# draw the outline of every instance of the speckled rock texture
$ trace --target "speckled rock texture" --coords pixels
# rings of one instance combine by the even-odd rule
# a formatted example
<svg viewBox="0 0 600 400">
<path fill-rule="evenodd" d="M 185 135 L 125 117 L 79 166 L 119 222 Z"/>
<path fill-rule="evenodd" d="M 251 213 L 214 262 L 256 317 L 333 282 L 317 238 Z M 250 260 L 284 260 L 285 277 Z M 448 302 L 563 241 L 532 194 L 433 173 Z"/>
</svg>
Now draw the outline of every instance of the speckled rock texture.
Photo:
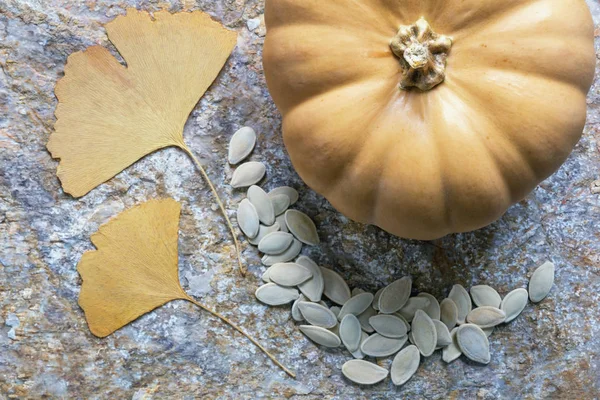
<svg viewBox="0 0 600 400">
<path fill-rule="evenodd" d="M 265 33 L 262 0 L 187 0 L 164 2 L 141 0 L 0 0 L 0 399 L 16 398 L 249 399 L 259 398 L 346 399 L 598 399 L 600 390 L 600 83 L 596 81 L 589 95 L 589 118 L 583 137 L 564 166 L 497 222 L 485 229 L 429 242 L 401 240 L 373 227 L 367 227 L 347 220 L 301 182 L 289 162 L 280 136 L 281 120 L 266 88 L 260 58 Z M 355 386 L 341 375 L 341 365 L 351 357 L 346 351 L 318 348 L 298 331 L 287 307 L 267 308 L 253 298 L 263 270 L 256 248 L 242 242 L 250 274 L 243 280 L 236 271 L 231 239 L 208 188 L 183 152 L 173 149 L 162 150 L 147 157 L 79 200 L 63 193 L 55 174 L 57 164 L 44 149 L 54 123 L 54 85 L 61 76 L 68 54 L 98 44 L 110 47 L 102 25 L 131 6 L 150 11 L 202 9 L 239 34 L 238 44 L 226 66 L 191 115 L 184 131 L 185 140 L 201 159 L 221 193 L 232 218 L 244 192 L 227 186 L 233 170 L 226 164 L 226 145 L 234 131 L 245 124 L 257 129 L 259 143 L 251 159 L 267 162 L 266 189 L 286 183 L 297 188 L 301 196 L 297 206 L 315 219 L 323 242 L 317 247 L 303 249 L 304 253 L 341 273 L 351 285 L 373 291 L 405 274 L 412 274 L 415 290 L 427 291 L 442 299 L 455 282 L 468 287 L 486 282 L 503 294 L 525 285 L 534 268 L 549 258 L 557 265 L 555 288 L 539 306 L 528 305 L 523 314 L 509 325 L 499 327 L 491 338 L 492 362 L 485 367 L 460 359 L 446 366 L 438 352 L 423 362 L 417 373 L 404 387 L 396 388 L 389 379 L 371 387 Z M 123 210 L 148 199 L 171 196 L 183 203 L 179 243 L 181 283 L 188 292 L 243 326 L 299 376 L 291 380 L 251 344 L 215 318 L 186 302 L 176 301 L 150 313 L 103 340 L 91 335 L 77 301 L 81 281 L 75 268 L 83 252 L 92 248 L 88 237 L 104 223 Z M 600 6 L 596 0 L 588 0 L 596 22 L 597 49 L 600 55 Z M 388 367 L 390 359 L 378 361 Z"/>
</svg>

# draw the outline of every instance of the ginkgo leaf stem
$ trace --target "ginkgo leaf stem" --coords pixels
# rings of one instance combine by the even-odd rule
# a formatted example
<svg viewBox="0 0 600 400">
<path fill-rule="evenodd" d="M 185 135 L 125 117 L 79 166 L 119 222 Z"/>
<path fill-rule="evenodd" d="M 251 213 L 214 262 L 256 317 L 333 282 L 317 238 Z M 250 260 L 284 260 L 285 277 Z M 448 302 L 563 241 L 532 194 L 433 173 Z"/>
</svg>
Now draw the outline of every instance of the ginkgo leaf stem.
<svg viewBox="0 0 600 400">
<path fill-rule="evenodd" d="M 260 349 L 261 351 L 288 375 L 293 378 L 297 378 L 296 377 L 295 373 L 290 370 L 283 365 L 264 347 L 262 345 L 229 319 L 192 298 L 188 296 L 184 298 L 187 300 L 216 317 L 220 319 L 227 324 L 244 336 Z"/>
<path fill-rule="evenodd" d="M 194 155 L 187 145 L 183 144 L 177 144 L 192 160 L 208 184 L 216 199 L 218 205 L 226 221 L 226 223 L 232 235 L 235 247 L 237 258 L 239 270 L 242 276 L 245 276 L 246 270 L 241 259 L 241 253 L 240 246 L 238 241 L 237 236 L 228 216 L 225 208 L 215 187 L 208 176 L 202 165 L 199 161 Z"/>
</svg>

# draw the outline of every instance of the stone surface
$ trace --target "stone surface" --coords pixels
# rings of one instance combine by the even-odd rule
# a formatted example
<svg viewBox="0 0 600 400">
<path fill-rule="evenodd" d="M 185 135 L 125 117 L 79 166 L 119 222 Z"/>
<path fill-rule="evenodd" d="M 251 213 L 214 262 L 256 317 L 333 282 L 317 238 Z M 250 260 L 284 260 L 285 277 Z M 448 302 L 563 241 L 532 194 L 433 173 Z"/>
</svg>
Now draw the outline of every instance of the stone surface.
<svg viewBox="0 0 600 400">
<path fill-rule="evenodd" d="M 306 188 L 296 175 L 285 152 L 280 135 L 281 120 L 269 96 L 262 73 L 261 54 L 265 31 L 262 0 L 186 0 L 167 2 L 140 0 L 0 0 L 0 398 L 259 398 L 264 397 L 366 399 L 404 398 L 455 399 L 594 399 L 600 392 L 600 190 L 600 83 L 596 81 L 589 96 L 589 118 L 584 135 L 565 165 L 496 223 L 484 229 L 428 242 L 401 240 L 374 228 L 353 223 L 334 211 L 324 199 Z M 319 348 L 303 337 L 290 317 L 289 307 L 269 308 L 257 302 L 253 295 L 263 271 L 256 248 L 242 242 L 249 273 L 245 280 L 236 273 L 231 241 L 208 188 L 183 152 L 171 148 L 152 154 L 79 200 L 64 194 L 55 175 L 57 163 L 44 149 L 54 122 L 54 87 L 69 54 L 95 44 L 111 47 L 101 25 L 124 12 L 127 5 L 146 10 L 205 10 L 239 34 L 238 44 L 222 73 L 191 115 L 185 129 L 185 140 L 201 159 L 222 194 L 232 218 L 244 192 L 228 187 L 232 171 L 225 161 L 228 138 L 245 123 L 258 131 L 258 145 L 251 159 L 268 163 L 266 189 L 287 183 L 300 191 L 298 207 L 316 220 L 322 243 L 302 252 L 341 273 L 351 285 L 373 291 L 405 274 L 412 274 L 415 289 L 428 291 L 441 300 L 453 285 L 491 284 L 502 295 L 525 285 L 534 268 L 549 258 L 556 264 L 556 284 L 548 298 L 537 306 L 529 305 L 513 323 L 496 328 L 490 340 L 493 355 L 490 365 L 483 367 L 462 359 L 446 366 L 438 352 L 424 361 L 416 374 L 404 387 L 396 388 L 389 379 L 371 387 L 353 385 L 341 375 L 341 365 L 351 357 L 346 351 Z M 93 337 L 76 302 L 81 282 L 75 268 L 83 252 L 92 248 L 88 237 L 117 213 L 148 198 L 171 196 L 183 203 L 180 230 L 180 276 L 185 290 L 240 324 L 299 375 L 295 381 L 285 375 L 246 340 L 208 314 L 183 301 L 171 302 L 104 339 Z M 597 48 L 600 54 L 600 7 L 595 0 L 588 0 L 596 21 Z M 389 367 L 390 359 L 379 362 Z"/>
</svg>

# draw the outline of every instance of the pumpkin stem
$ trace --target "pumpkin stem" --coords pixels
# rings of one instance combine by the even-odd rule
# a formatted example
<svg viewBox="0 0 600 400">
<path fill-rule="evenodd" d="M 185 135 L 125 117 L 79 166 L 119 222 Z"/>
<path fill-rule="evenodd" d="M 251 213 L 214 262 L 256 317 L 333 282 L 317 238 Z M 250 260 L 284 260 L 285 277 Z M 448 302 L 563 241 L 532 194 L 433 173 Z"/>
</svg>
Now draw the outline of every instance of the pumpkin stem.
<svg viewBox="0 0 600 400">
<path fill-rule="evenodd" d="M 452 44 L 452 40 L 449 36 L 440 35 L 434 32 L 427 21 L 422 16 L 414 25 L 402 25 L 390 43 L 391 50 L 398 59 L 402 70 L 402 76 L 399 87 L 405 91 L 415 87 L 423 91 L 428 91 L 445 80 L 445 74 L 446 60 Z"/>
</svg>

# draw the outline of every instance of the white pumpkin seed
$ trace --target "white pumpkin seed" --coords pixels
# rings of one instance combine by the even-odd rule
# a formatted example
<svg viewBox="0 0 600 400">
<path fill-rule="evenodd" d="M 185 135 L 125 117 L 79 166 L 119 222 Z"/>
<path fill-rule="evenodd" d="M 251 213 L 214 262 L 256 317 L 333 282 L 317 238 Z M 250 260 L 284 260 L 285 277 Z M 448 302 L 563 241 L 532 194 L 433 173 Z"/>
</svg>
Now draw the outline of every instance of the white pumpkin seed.
<svg viewBox="0 0 600 400">
<path fill-rule="evenodd" d="M 270 267 L 263 272 L 261 278 L 265 283 L 269 283 L 272 282 L 269 277 L 269 272 Z"/>
<path fill-rule="evenodd" d="M 372 308 L 378 311 L 379 311 L 379 299 L 381 294 L 385 288 L 384 286 L 383 288 L 381 288 L 375 293 L 372 305 Z"/>
<path fill-rule="evenodd" d="M 350 353 L 352 354 L 352 356 L 356 359 L 363 359 L 365 355 L 361 352 L 360 347 L 360 345 L 359 344 L 359 348 L 355 351 Z M 362 344 L 369 336 L 368 334 L 363 331 L 361 331 L 361 343 L 360 341 L 361 346 Z"/>
<path fill-rule="evenodd" d="M 298 303 L 298 307 L 304 319 L 312 325 L 319 326 L 325 328 L 333 328 L 337 323 L 337 319 L 335 315 L 328 308 L 316 303 L 304 301 Z"/>
<path fill-rule="evenodd" d="M 314 223 L 309 216 L 297 210 L 287 210 L 285 213 L 285 218 L 286 224 L 289 230 L 297 239 L 306 244 L 311 245 L 315 245 L 319 244 L 319 237 Z"/>
<path fill-rule="evenodd" d="M 300 256 L 295 262 L 307 268 L 312 274 L 312 278 L 298 285 L 299 290 L 312 301 L 315 302 L 321 301 L 324 288 L 324 281 L 321 269 L 315 262 L 308 257 L 304 256 Z"/>
<path fill-rule="evenodd" d="M 358 384 L 365 385 L 370 385 L 375 384 L 385 379 L 388 375 L 388 370 L 368 361 L 353 359 L 355 360 L 350 360 L 343 364 L 342 368 L 342 372 L 346 378 Z"/>
<path fill-rule="evenodd" d="M 485 336 L 489 338 L 493 332 L 495 328 L 493 327 L 489 328 L 485 328 L 481 329 L 483 330 L 483 332 L 487 335 Z"/>
<path fill-rule="evenodd" d="M 501 298 L 497 291 L 491 287 L 487 285 L 477 285 L 470 288 L 470 294 L 476 306 L 480 307 L 485 306 L 489 306 L 499 308 L 501 302 Z"/>
<path fill-rule="evenodd" d="M 512 291 L 505 296 L 500 305 L 500 309 L 504 311 L 506 315 L 505 323 L 508 323 L 515 319 L 524 309 L 526 307 L 528 299 L 528 291 L 522 288 L 519 288 Z"/>
<path fill-rule="evenodd" d="M 342 342 L 349 352 L 354 352 L 359 349 L 361 343 L 362 333 L 361 327 L 359 322 L 355 315 L 351 314 L 347 314 L 342 320 L 340 324 L 340 337 Z"/>
<path fill-rule="evenodd" d="M 428 357 L 432 355 L 437 345 L 437 331 L 435 325 L 430 317 L 422 310 L 417 310 L 411 324 L 412 328 L 411 332 L 416 345 L 423 356 Z"/>
<path fill-rule="evenodd" d="M 239 188 L 248 187 L 257 183 L 264 177 L 266 170 L 265 165 L 261 162 L 250 161 L 242 164 L 233 172 L 232 178 L 230 184 L 234 188 Z"/>
<path fill-rule="evenodd" d="M 274 224 L 275 220 L 275 215 L 272 202 L 264 190 L 256 185 L 252 185 L 248 190 L 247 195 L 248 200 L 253 204 L 255 208 L 258 215 L 259 219 L 263 224 L 268 226 Z"/>
<path fill-rule="evenodd" d="M 434 319 L 440 320 L 440 306 L 438 301 L 434 296 L 430 294 L 425 292 L 418 293 L 418 297 L 423 297 L 429 299 L 430 302 L 428 306 L 424 308 L 424 311 L 429 315 L 431 319 L 436 320 Z"/>
<path fill-rule="evenodd" d="M 407 335 L 407 329 L 405 324 L 403 320 L 394 315 L 384 314 L 372 316 L 369 320 L 370 325 L 374 328 L 375 331 L 381 335 L 391 338 L 398 338 L 403 337 Z"/>
<path fill-rule="evenodd" d="M 411 331 L 409 331 L 407 335 L 408 338 L 410 343 L 414 345 L 415 343 L 413 335 L 413 332 Z"/>
<path fill-rule="evenodd" d="M 291 234 L 283 232 L 273 232 L 264 236 L 264 238 L 259 242 L 258 247 L 259 251 L 271 255 L 280 254 L 287 249 L 291 245 L 294 238 Z"/>
<path fill-rule="evenodd" d="M 462 353 L 468 358 L 473 361 L 484 364 L 488 364 L 490 361 L 489 343 L 486 335 L 481 328 L 474 324 L 467 323 L 460 326 L 456 333 L 456 337 L 457 343 Z"/>
<path fill-rule="evenodd" d="M 455 303 L 451 299 L 447 298 L 440 303 L 440 320 L 447 326 L 449 330 L 452 330 L 456 325 L 458 321 L 458 309 Z"/>
<path fill-rule="evenodd" d="M 369 321 L 371 317 L 377 315 L 377 311 L 375 310 L 371 307 L 367 307 L 367 308 L 364 312 L 357 316 L 361 325 L 362 330 L 368 333 L 372 333 L 376 330 L 371 326 Z"/>
<path fill-rule="evenodd" d="M 472 309 L 472 305 L 470 296 L 463 286 L 459 284 L 455 284 L 452 288 L 448 297 L 450 299 L 456 304 L 458 311 L 458 318 L 457 320 L 458 324 L 462 324 L 466 322 L 466 317 Z"/>
<path fill-rule="evenodd" d="M 228 162 L 233 165 L 237 164 L 247 157 L 252 151 L 256 142 L 256 133 L 251 127 L 243 127 L 235 132 L 230 141 L 228 153 Z"/>
<path fill-rule="evenodd" d="M 302 247 L 302 243 L 295 238 L 289 248 L 282 253 L 275 255 L 264 255 L 261 260 L 263 264 L 267 266 L 271 266 L 277 263 L 289 262 L 290 261 L 297 257 L 300 252 Z"/>
<path fill-rule="evenodd" d="M 505 321 L 506 317 L 505 312 L 495 307 L 487 306 L 484 306 L 473 309 L 467 316 L 467 322 L 478 325 L 481 329 L 493 327 Z"/>
<path fill-rule="evenodd" d="M 398 312 L 401 315 L 408 321 L 412 321 L 416 311 L 419 310 L 423 310 L 429 306 L 430 302 L 429 298 L 423 297 L 410 297 L 406 303 Z"/>
<path fill-rule="evenodd" d="M 336 334 L 325 328 L 320 327 L 311 325 L 299 325 L 299 330 L 303 333 L 310 339 L 316 343 L 323 346 L 333 348 L 339 347 L 341 344 L 341 340 Z"/>
<path fill-rule="evenodd" d="M 336 319 L 336 325 L 333 327 L 327 329 L 330 331 L 339 337 L 340 337 L 339 329 L 340 325 L 339 322 L 338 324 Z"/>
<path fill-rule="evenodd" d="M 277 194 L 275 195 L 269 195 L 270 198 L 273 204 L 274 211 L 276 216 L 278 216 L 282 214 L 287 210 L 290 205 L 290 201 L 289 197 L 283 194 Z"/>
<path fill-rule="evenodd" d="M 339 313 L 341 309 L 339 308 L 341 307 L 336 306 L 332 306 L 331 308 L 330 306 L 330 311 L 332 311 L 332 313 L 336 316 L 336 320 Z"/>
<path fill-rule="evenodd" d="M 258 233 L 256 237 L 249 239 L 249 243 L 256 246 L 260 243 L 260 240 L 270 233 L 279 231 L 280 227 L 278 223 L 276 222 L 272 225 L 270 226 L 266 226 L 261 224 L 260 223 Z M 258 220 L 258 215 L 256 217 Z"/>
<path fill-rule="evenodd" d="M 379 312 L 386 314 L 391 314 L 401 309 L 407 302 L 410 296 L 412 284 L 411 278 L 407 276 L 395 281 L 386 287 L 382 292 L 379 299 Z"/>
<path fill-rule="evenodd" d="M 311 272 L 303 266 L 295 263 L 275 263 L 269 270 L 269 279 L 273 282 L 279 285 L 288 287 L 292 286 L 296 286 L 312 277 Z"/>
<path fill-rule="evenodd" d="M 266 304 L 274 306 L 279 305 L 287 304 L 296 300 L 299 296 L 299 292 L 295 288 L 283 287 L 278 285 L 274 283 L 268 283 L 261 286 L 256 290 L 255 295 L 258 300 Z"/>
<path fill-rule="evenodd" d="M 551 262 L 546 262 L 535 270 L 529 282 L 529 288 L 528 286 L 530 300 L 535 303 L 539 302 L 545 298 L 549 293 L 554 283 L 555 265 Z"/>
<path fill-rule="evenodd" d="M 285 214 L 283 214 L 276 217 L 276 223 L 279 224 L 280 230 L 283 232 L 289 233 L 289 230 L 285 221 Z"/>
<path fill-rule="evenodd" d="M 394 385 L 399 386 L 405 383 L 414 375 L 418 368 L 420 363 L 420 353 L 417 347 L 413 345 L 409 345 L 397 354 L 394 358 L 391 367 L 391 378 Z"/>
<path fill-rule="evenodd" d="M 408 333 L 411 329 L 411 324 L 407 321 L 405 317 L 403 316 L 398 312 L 391 314 L 397 317 L 402 320 L 402 321 L 405 325 Z"/>
<path fill-rule="evenodd" d="M 452 341 L 450 333 L 446 325 L 442 322 L 440 320 L 432 319 L 436 329 L 437 338 L 436 347 L 444 347 L 450 345 Z"/>
<path fill-rule="evenodd" d="M 361 345 L 361 352 L 366 355 L 374 357 L 386 357 L 397 353 L 403 346 L 406 342 L 407 336 L 400 338 L 389 338 L 377 333 L 372 334 Z"/>
<path fill-rule="evenodd" d="M 343 278 L 338 274 L 334 271 L 328 268 L 320 267 L 322 272 L 324 283 L 324 289 L 323 294 L 332 301 L 337 304 L 342 305 L 351 298 L 351 292 L 347 284 Z"/>
<path fill-rule="evenodd" d="M 344 303 L 338 316 L 339 321 L 348 314 L 359 315 L 363 313 L 371 305 L 373 298 L 373 294 L 367 292 L 361 293 L 351 298 L 346 302 Z"/>
<path fill-rule="evenodd" d="M 442 351 L 442 358 L 447 364 L 459 358 L 462 353 L 460 349 L 456 340 L 456 333 L 459 327 L 455 327 L 450 333 L 452 343 L 444 348 Z"/>
<path fill-rule="evenodd" d="M 282 186 L 273 189 L 268 193 L 271 197 L 272 196 L 283 194 L 287 196 L 290 200 L 290 205 L 292 205 L 296 203 L 299 197 L 299 196 L 298 192 L 294 189 L 288 186 Z"/>
<path fill-rule="evenodd" d="M 304 320 L 304 318 L 298 307 L 299 303 L 307 300 L 305 296 L 301 293 L 298 298 L 293 303 L 291 311 L 292 317 L 294 320 L 299 322 Z"/>
<path fill-rule="evenodd" d="M 366 291 L 360 288 L 356 287 L 352 289 L 351 293 L 351 297 L 353 297 L 357 295 L 358 294 L 365 293 Z"/>
<path fill-rule="evenodd" d="M 237 211 L 237 217 L 238 225 L 240 229 L 247 237 L 252 238 L 256 237 L 259 231 L 259 220 L 257 212 L 254 206 L 250 202 L 249 200 L 245 199 L 240 202 Z"/>
</svg>

